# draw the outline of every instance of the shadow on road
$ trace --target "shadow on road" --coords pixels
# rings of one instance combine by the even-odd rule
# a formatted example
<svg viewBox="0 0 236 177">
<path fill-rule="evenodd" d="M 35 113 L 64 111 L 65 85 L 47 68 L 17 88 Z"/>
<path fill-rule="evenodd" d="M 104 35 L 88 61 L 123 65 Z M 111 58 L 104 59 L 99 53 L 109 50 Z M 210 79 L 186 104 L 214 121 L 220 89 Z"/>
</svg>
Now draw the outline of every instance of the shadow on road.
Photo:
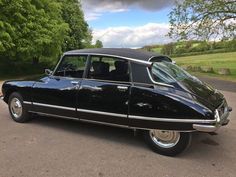
<svg viewBox="0 0 236 177">
<path fill-rule="evenodd" d="M 80 135 L 93 137 L 97 139 L 100 139 L 113 142 L 121 143 L 129 146 L 133 146 L 136 148 L 145 150 L 150 152 L 151 151 L 147 146 L 143 140 L 141 132 L 137 132 L 137 136 L 134 136 L 134 132 L 130 129 L 126 129 L 101 125 L 93 124 L 72 120 L 68 120 L 66 119 L 37 116 L 35 116 L 33 120 L 30 124 L 35 124 L 39 126 L 49 127 L 53 129 L 57 129 L 71 133 Z M 197 133 L 193 133 L 192 144 L 189 149 L 188 149 L 177 157 L 188 159 L 194 157 L 197 161 L 198 157 L 200 161 L 205 154 L 208 158 L 210 156 L 215 157 L 218 152 L 214 150 L 216 146 L 220 146 L 220 139 L 222 139 L 217 136 L 213 136 L 205 133 L 199 133 L 195 132 Z"/>
<path fill-rule="evenodd" d="M 51 128 L 58 129 L 69 132 L 74 134 L 78 134 L 86 136 L 90 136 L 95 137 L 99 139 L 104 139 L 110 141 L 122 143 L 129 144 L 133 146 L 144 148 L 146 148 L 144 143 L 142 142 L 142 138 L 141 133 L 138 133 L 136 137 L 134 136 L 134 132 L 130 129 L 121 128 L 108 126 L 97 124 L 88 123 L 80 121 L 65 119 L 50 117 L 39 116 L 35 115 L 33 120 L 29 123 L 32 124 L 36 124 L 42 126 L 46 126 Z"/>
</svg>

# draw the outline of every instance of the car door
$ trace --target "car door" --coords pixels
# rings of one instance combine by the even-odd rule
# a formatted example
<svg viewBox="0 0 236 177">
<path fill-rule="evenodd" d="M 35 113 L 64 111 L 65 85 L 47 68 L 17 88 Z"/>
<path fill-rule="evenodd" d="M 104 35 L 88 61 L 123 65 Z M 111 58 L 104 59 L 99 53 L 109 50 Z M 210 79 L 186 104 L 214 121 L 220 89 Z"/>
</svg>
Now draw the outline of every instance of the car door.
<svg viewBox="0 0 236 177">
<path fill-rule="evenodd" d="M 78 89 L 81 83 L 84 73 L 86 65 L 87 56 L 83 56 L 75 55 L 71 56 L 66 54 L 61 60 L 58 65 L 54 72 L 51 76 L 46 77 L 35 83 L 33 87 L 32 98 L 33 111 L 38 113 L 42 113 L 53 116 L 54 115 L 73 118 L 76 118 L 77 114 L 76 113 L 76 109 Z"/>
<path fill-rule="evenodd" d="M 78 114 L 81 119 L 118 125 L 128 125 L 128 117 L 127 119 L 128 112 L 130 84 L 130 79 L 128 65 L 128 61 L 123 60 L 115 58 L 101 57 L 91 56 L 89 62 L 89 68 L 87 78 L 82 80 L 78 94 Z"/>
</svg>

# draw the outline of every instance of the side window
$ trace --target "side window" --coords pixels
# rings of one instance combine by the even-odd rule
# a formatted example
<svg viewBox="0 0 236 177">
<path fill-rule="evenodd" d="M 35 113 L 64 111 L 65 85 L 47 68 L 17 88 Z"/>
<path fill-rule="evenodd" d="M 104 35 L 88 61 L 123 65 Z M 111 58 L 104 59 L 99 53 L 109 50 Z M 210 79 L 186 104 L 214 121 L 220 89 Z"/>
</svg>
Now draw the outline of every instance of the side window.
<svg viewBox="0 0 236 177">
<path fill-rule="evenodd" d="M 155 62 L 150 70 L 151 73 L 154 80 L 155 81 L 161 83 L 170 84 L 174 82 L 176 81 L 172 79 L 167 73 L 163 71 L 163 66 L 161 65 L 159 65 L 156 63 Z"/>
<path fill-rule="evenodd" d="M 103 80 L 118 81 L 130 82 L 129 76 L 129 72 L 128 61 L 126 60 L 116 58 L 106 57 L 100 57 L 92 56 L 91 58 L 91 62 L 88 78 L 93 79 Z"/>
<path fill-rule="evenodd" d="M 55 73 L 53 74 L 56 76 L 68 77 L 77 78 L 82 78 L 85 69 L 87 58 L 87 56 L 65 56 L 62 60 L 57 69 Z"/>
</svg>

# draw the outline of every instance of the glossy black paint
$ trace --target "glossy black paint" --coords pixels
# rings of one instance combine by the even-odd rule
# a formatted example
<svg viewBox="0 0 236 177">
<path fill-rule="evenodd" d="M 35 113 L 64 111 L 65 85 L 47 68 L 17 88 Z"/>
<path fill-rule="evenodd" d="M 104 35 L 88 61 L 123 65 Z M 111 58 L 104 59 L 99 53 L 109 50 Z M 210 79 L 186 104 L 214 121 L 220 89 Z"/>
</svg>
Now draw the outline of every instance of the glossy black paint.
<svg viewBox="0 0 236 177">
<path fill-rule="evenodd" d="M 4 101 L 7 102 L 8 102 L 8 97 L 9 99 L 10 94 L 16 91 L 20 93 L 25 101 L 31 101 L 31 96 L 32 88 L 35 82 L 36 81 L 32 81 L 30 80 L 28 81 L 7 81 L 3 84 L 2 88 L 2 92 L 4 97 Z"/>
<path fill-rule="evenodd" d="M 184 86 L 185 90 L 194 95 L 196 100 L 206 106 L 210 108 L 209 109 L 213 110 L 218 107 L 223 103 L 224 97 L 220 92 L 213 88 L 209 85 L 203 82 L 196 78 L 194 80 L 194 77 L 191 81 L 191 79 L 187 79 L 180 82 L 181 85 Z"/>
<path fill-rule="evenodd" d="M 97 111 L 104 112 L 113 113 L 117 114 L 128 115 L 129 93 L 130 88 L 130 84 L 128 83 L 121 83 L 106 81 L 92 80 L 84 79 L 81 83 L 78 93 L 78 101 L 77 108 L 81 109 Z M 102 121 L 101 120 L 105 122 L 118 124 L 120 123 L 124 125 L 127 125 L 127 115 L 125 118 L 116 116 L 104 115 L 100 116 L 89 113 L 86 113 L 78 112 L 78 117 L 82 119 L 86 119 L 98 121 Z M 128 89 L 119 89 L 119 86 L 121 86 Z"/>
<path fill-rule="evenodd" d="M 183 120 L 185 119 L 214 120 L 214 110 L 222 103 L 224 99 L 223 95 L 209 86 L 197 80 L 186 80 L 173 84 L 173 87 L 163 86 L 153 83 L 148 75 L 146 66 L 139 64 L 130 62 L 131 78 L 131 82 L 116 82 L 100 80 L 87 79 L 86 76 L 88 69 L 86 69 L 83 78 L 72 78 L 53 76 L 44 76 L 34 81 L 32 79 L 25 81 L 13 81 L 5 82 L 2 89 L 6 103 L 10 94 L 15 91 L 20 93 L 26 102 L 38 103 L 46 105 L 26 104 L 29 111 L 56 115 L 86 120 L 89 120 L 146 129 L 155 128 L 155 129 L 176 130 L 189 131 L 193 130 L 192 123 L 166 122 L 158 121 L 153 119 L 159 118 Z M 141 120 L 128 117 L 130 116 L 142 116 L 147 117 L 151 120 Z M 58 106 L 60 107 L 49 107 L 44 105 Z M 88 56 L 87 67 L 89 67 L 89 58 Z M 74 109 L 74 110 L 63 109 L 65 108 Z M 89 110 L 98 112 L 91 112 Z"/>
<path fill-rule="evenodd" d="M 54 105 L 72 108 L 76 108 L 78 87 L 81 81 L 81 79 L 66 78 L 53 76 L 48 76 L 50 77 L 45 77 L 34 83 L 33 88 L 33 92 L 31 93 L 32 97 L 32 102 L 40 103 L 45 104 Z M 68 111 L 68 110 L 45 108 L 45 106 L 37 106 L 33 105 L 32 107 L 32 111 L 48 113 L 58 115 L 76 117 L 76 115 L 75 111 Z M 78 85 L 73 84 L 72 82 L 78 82 Z"/>
<path fill-rule="evenodd" d="M 154 117 L 165 118 L 188 119 L 213 119 L 211 112 L 202 111 L 205 107 L 197 103 L 192 97 L 192 96 L 174 88 L 170 88 L 162 86 L 155 86 L 154 89 L 150 88 L 145 88 L 138 86 L 134 86 L 131 91 L 130 102 L 130 110 L 129 114 L 137 116 L 146 116 L 156 118 Z"/>
</svg>

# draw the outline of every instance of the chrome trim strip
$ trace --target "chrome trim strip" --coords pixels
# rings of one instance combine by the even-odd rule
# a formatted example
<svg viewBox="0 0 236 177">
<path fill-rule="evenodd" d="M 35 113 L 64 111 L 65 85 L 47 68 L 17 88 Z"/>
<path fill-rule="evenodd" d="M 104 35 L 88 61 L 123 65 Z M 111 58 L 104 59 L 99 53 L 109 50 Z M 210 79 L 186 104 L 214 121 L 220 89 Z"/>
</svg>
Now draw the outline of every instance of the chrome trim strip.
<svg viewBox="0 0 236 177">
<path fill-rule="evenodd" d="M 133 58 L 125 57 L 117 55 L 104 54 L 94 53 L 71 53 L 67 52 L 63 54 L 66 55 L 91 55 L 89 56 L 94 55 L 99 56 L 110 57 L 124 59 L 129 60 L 136 63 L 141 64 L 143 64 L 149 66 L 153 63 L 152 62 L 140 60 Z"/>
<path fill-rule="evenodd" d="M 61 116 L 53 114 L 43 113 L 39 112 L 29 111 L 29 112 L 37 114 L 43 116 L 48 116 L 58 118 L 60 118 L 74 120 L 78 121 L 91 123 L 103 125 L 113 126 L 122 128 L 126 128 L 135 129 L 135 128 L 123 125 L 116 124 L 103 122 L 96 121 L 83 119 L 75 118 L 73 117 Z"/>
<path fill-rule="evenodd" d="M 132 127 L 130 127 L 127 125 L 122 125 L 110 123 L 104 122 L 95 121 L 91 120 L 83 119 L 79 119 L 79 121 L 91 123 L 103 125 L 112 126 L 123 128 L 136 129 Z"/>
<path fill-rule="evenodd" d="M 148 120 L 153 121 L 164 122 L 168 122 L 183 123 L 204 123 L 202 124 L 209 123 L 216 123 L 216 120 L 208 120 L 192 119 L 179 119 L 165 118 L 161 118 L 149 117 L 139 116 L 129 115 L 128 118 L 136 119 L 141 120 Z"/>
<path fill-rule="evenodd" d="M 28 111 L 31 113 L 33 113 L 43 116 L 47 116 L 59 118 L 67 119 L 74 120 L 78 121 L 80 119 L 73 117 L 62 116 L 58 115 L 45 113 L 32 111 Z"/>
<path fill-rule="evenodd" d="M 98 111 L 83 109 L 79 109 L 67 107 L 53 105 L 38 103 L 34 103 L 34 102 L 31 104 L 38 106 L 50 107 L 52 108 L 63 109 L 72 111 L 85 112 L 83 113 L 95 114 L 111 116 L 117 117 L 128 118 L 134 119 L 145 120 L 155 121 L 164 122 L 189 123 L 204 123 L 202 124 L 209 123 L 216 123 L 216 120 L 209 120 L 191 119 L 178 119 L 164 118 L 160 118 L 150 117 L 140 116 L 130 115 L 122 114 L 107 112 Z"/>
<path fill-rule="evenodd" d="M 90 113 L 102 115 L 112 116 L 125 118 L 129 117 L 125 114 L 121 114 L 106 112 L 98 111 L 83 109 L 77 109 L 78 112 Z"/>
<path fill-rule="evenodd" d="M 22 102 L 25 104 L 32 104 L 32 102 L 24 101 Z"/>
<path fill-rule="evenodd" d="M 73 111 L 76 111 L 76 108 L 67 107 L 54 105 L 47 104 L 37 103 L 33 102 L 32 104 L 36 106 L 50 107 L 51 108 L 61 109 Z"/>
<path fill-rule="evenodd" d="M 145 128 L 133 127 L 126 125 L 122 125 L 110 123 L 96 121 L 83 119 L 76 118 L 72 117 L 62 116 L 51 114 L 43 113 L 39 112 L 29 111 L 29 112 L 37 114 L 43 116 L 47 116 L 51 117 L 60 118 L 72 120 L 91 123 L 102 125 L 117 127 L 122 128 L 130 129 L 137 130 L 135 129 L 142 130 L 153 130 L 150 128 Z M 197 130 L 174 130 L 172 131 L 187 132 L 193 132 Z"/>
</svg>

